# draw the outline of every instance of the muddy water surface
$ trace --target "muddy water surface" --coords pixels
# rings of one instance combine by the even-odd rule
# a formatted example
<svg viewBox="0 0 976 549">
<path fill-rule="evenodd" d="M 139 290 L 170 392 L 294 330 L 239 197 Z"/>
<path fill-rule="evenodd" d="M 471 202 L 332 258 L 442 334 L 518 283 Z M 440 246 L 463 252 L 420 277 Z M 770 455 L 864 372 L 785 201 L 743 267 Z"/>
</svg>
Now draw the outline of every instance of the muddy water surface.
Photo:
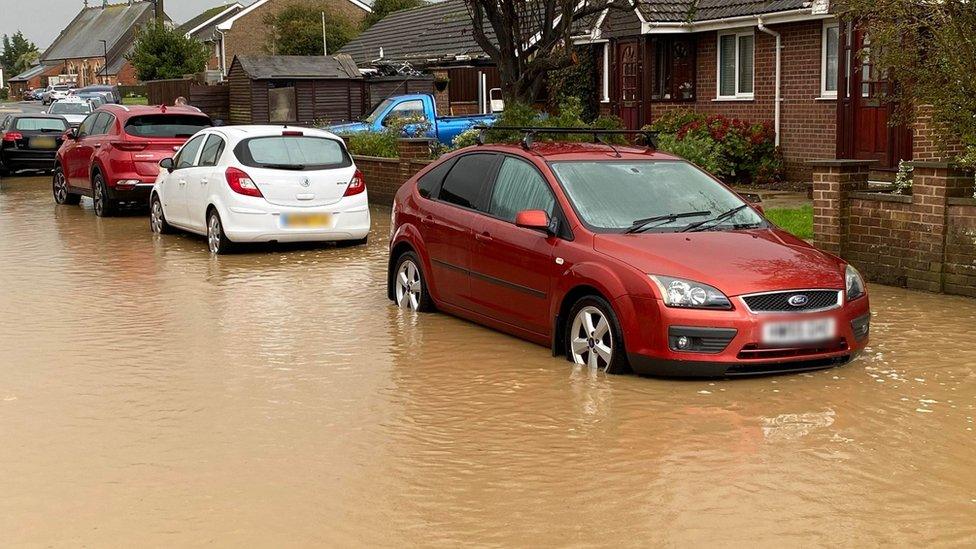
<svg viewBox="0 0 976 549">
<path fill-rule="evenodd" d="M 222 546 L 609 545 L 758 545 L 976 544 L 976 351 L 973 346 L 976 301 L 873 286 L 874 336 L 870 352 L 846 367 L 811 374 L 728 381 L 673 381 L 596 375 L 549 356 L 548 350 L 444 315 L 403 315 L 386 300 L 384 285 L 389 210 L 377 208 L 369 247 L 259 249 L 240 255 L 211 259 L 202 238 L 184 236 L 152 237 L 143 216 L 97 220 L 87 199 L 78 207 L 54 207 L 47 178 L 17 177 L 0 185 L 0 544 L 40 546 Z"/>
</svg>

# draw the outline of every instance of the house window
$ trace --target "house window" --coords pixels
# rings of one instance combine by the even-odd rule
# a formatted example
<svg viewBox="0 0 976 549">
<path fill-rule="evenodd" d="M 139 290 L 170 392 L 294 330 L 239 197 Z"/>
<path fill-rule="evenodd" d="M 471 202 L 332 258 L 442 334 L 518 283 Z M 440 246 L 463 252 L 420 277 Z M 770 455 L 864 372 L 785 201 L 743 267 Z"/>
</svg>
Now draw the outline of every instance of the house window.
<svg viewBox="0 0 976 549">
<path fill-rule="evenodd" d="M 718 99 L 753 99 L 754 67 L 754 34 L 751 29 L 747 32 L 725 33 L 718 35 Z"/>
<path fill-rule="evenodd" d="M 603 44 L 602 51 L 601 87 L 601 102 L 606 103 L 610 101 L 610 44 L 608 42 Z"/>
<path fill-rule="evenodd" d="M 822 61 L 821 84 L 821 97 L 836 97 L 838 89 L 838 83 L 840 52 L 839 45 L 839 23 L 825 23 L 823 28 L 822 41 Z"/>
<path fill-rule="evenodd" d="M 269 119 L 271 123 L 276 123 L 297 122 L 297 98 L 295 88 L 293 82 L 286 82 L 275 81 L 270 84 L 270 88 L 268 93 L 269 105 Z"/>
<path fill-rule="evenodd" d="M 654 52 L 654 77 L 652 83 L 652 100 L 661 101 L 693 101 L 695 97 L 695 44 L 693 40 L 687 37 L 660 37 L 652 40 L 652 45 Z"/>
</svg>

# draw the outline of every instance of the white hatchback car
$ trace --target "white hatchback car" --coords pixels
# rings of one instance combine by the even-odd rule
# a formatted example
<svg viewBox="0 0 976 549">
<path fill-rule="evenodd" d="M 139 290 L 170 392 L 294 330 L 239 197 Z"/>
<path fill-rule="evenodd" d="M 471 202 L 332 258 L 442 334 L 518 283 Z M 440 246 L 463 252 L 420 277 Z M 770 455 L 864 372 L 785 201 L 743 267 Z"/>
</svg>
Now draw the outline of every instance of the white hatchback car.
<svg viewBox="0 0 976 549">
<path fill-rule="evenodd" d="M 174 157 L 160 161 L 161 170 L 150 196 L 150 226 L 153 233 L 164 234 L 177 228 L 206 236 L 210 250 L 214 254 L 227 253 L 238 243 L 334 241 L 343 244 L 365 244 L 371 223 L 365 183 L 341 139 L 335 135 L 321 130 L 275 126 L 224 126 L 202 130 L 189 139 Z"/>
</svg>

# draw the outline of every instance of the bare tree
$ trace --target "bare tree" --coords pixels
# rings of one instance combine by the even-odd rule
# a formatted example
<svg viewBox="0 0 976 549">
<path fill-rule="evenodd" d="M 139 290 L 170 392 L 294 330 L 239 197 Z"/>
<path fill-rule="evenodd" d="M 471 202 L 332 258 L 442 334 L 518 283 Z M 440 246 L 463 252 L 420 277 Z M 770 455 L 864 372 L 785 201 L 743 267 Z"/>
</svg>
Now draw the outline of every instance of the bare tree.
<svg viewBox="0 0 976 549">
<path fill-rule="evenodd" d="M 602 11 L 610 9 L 634 9 L 638 0 L 465 0 L 473 25 L 473 37 L 498 67 L 503 93 L 508 100 L 530 104 L 539 94 L 547 72 L 567 67 L 573 64 L 572 34 L 577 22 L 596 18 Z"/>
</svg>

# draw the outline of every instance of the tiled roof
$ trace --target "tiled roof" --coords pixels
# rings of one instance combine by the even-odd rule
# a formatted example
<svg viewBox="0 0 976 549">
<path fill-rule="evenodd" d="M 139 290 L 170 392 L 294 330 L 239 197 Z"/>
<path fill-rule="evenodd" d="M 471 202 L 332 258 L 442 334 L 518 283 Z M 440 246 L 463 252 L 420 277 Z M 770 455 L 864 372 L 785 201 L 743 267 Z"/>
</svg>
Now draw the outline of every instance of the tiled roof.
<svg viewBox="0 0 976 549">
<path fill-rule="evenodd" d="M 27 81 L 34 77 L 39 75 L 51 68 L 59 64 L 45 64 L 41 63 L 13 77 L 8 79 L 8 82 L 12 82 Z"/>
<path fill-rule="evenodd" d="M 113 50 L 121 40 L 132 36 L 132 28 L 152 17 L 153 4 L 145 1 L 137 1 L 130 4 L 111 4 L 106 7 L 88 7 L 83 9 L 43 54 L 42 61 L 99 57 L 104 55 L 102 40 L 107 41 L 107 49 Z"/>
<path fill-rule="evenodd" d="M 809 0 L 641 0 L 638 5 L 642 15 L 647 21 L 656 22 L 707 21 L 742 16 L 756 15 L 807 8 L 811 5 Z"/>
<path fill-rule="evenodd" d="M 340 54 L 333 56 L 237 56 L 236 59 L 251 79 L 259 80 L 276 79 L 302 79 L 335 78 L 340 79 L 361 78 L 361 74 L 356 65 L 349 56 Z"/>
<path fill-rule="evenodd" d="M 465 55 L 475 58 L 487 56 L 473 38 L 471 19 L 463 0 L 448 0 L 442 2 L 393 13 L 371 27 L 343 47 L 340 52 L 350 54 L 359 65 L 367 65 L 379 57 L 379 49 L 383 48 L 384 60 L 393 62 L 404 61 L 420 62 L 436 59 L 450 59 Z"/>
</svg>

